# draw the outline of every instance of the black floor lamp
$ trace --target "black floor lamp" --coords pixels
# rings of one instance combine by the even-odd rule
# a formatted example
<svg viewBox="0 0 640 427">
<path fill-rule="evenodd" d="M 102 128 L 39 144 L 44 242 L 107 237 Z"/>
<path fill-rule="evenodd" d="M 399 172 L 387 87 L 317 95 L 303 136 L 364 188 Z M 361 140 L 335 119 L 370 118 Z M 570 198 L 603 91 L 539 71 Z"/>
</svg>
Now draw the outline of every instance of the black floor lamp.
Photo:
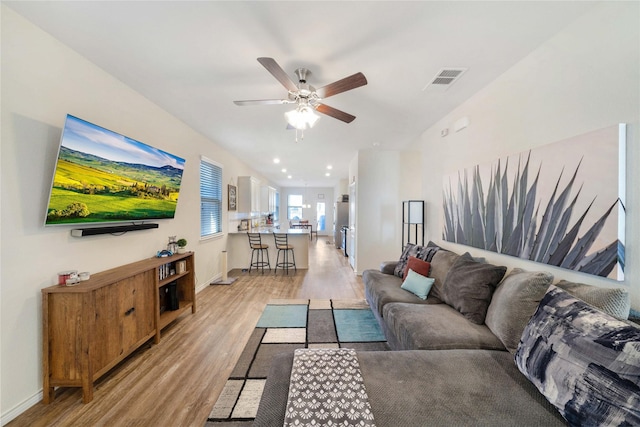
<svg viewBox="0 0 640 427">
<path fill-rule="evenodd" d="M 417 200 L 402 201 L 402 249 L 408 243 L 418 244 L 418 240 L 420 237 L 420 244 L 424 247 L 424 237 L 425 233 L 424 226 L 425 219 L 424 216 L 424 201 Z"/>
</svg>

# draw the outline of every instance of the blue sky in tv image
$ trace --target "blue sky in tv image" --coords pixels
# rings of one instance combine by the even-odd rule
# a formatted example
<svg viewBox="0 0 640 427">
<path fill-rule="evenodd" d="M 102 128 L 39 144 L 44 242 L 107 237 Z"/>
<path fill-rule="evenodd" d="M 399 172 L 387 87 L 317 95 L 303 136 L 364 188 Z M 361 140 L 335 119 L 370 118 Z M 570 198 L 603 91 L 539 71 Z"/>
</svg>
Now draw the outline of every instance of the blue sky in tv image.
<svg viewBox="0 0 640 427">
<path fill-rule="evenodd" d="M 61 142 L 61 146 L 97 156 L 113 161 L 131 163 L 137 163 L 157 167 L 170 166 L 180 169 L 184 169 L 185 160 L 179 157 L 155 148 L 143 143 L 91 123 L 71 115 L 67 116 Z"/>
</svg>

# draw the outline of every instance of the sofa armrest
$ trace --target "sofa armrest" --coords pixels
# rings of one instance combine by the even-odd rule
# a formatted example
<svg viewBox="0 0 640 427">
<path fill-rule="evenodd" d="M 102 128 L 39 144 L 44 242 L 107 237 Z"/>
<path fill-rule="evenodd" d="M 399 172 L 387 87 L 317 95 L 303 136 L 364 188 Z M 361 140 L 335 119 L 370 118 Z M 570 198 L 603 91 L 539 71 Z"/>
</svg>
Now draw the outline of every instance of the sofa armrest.
<svg viewBox="0 0 640 427">
<path fill-rule="evenodd" d="M 380 271 L 385 274 L 393 275 L 394 273 L 395 267 L 397 266 L 398 262 L 399 261 L 386 261 L 381 263 L 380 267 Z"/>
</svg>

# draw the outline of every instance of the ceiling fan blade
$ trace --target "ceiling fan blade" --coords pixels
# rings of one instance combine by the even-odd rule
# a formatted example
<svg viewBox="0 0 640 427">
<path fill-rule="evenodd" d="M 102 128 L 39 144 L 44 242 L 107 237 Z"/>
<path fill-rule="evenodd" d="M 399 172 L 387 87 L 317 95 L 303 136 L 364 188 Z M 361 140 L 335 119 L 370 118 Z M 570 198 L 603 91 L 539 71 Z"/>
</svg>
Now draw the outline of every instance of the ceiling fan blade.
<svg viewBox="0 0 640 427">
<path fill-rule="evenodd" d="M 294 101 L 283 99 L 269 99 L 267 100 L 250 100 L 232 101 L 237 105 L 241 106 L 258 105 L 274 105 L 289 104 L 294 102 Z"/>
<path fill-rule="evenodd" d="M 347 123 L 351 123 L 356 117 L 352 115 L 319 102 L 316 106 L 316 110 L 321 113 L 332 117 Z"/>
<path fill-rule="evenodd" d="M 289 91 L 296 92 L 298 89 L 296 85 L 281 67 L 277 63 L 273 58 L 261 57 L 256 59 Z"/>
<path fill-rule="evenodd" d="M 327 98 L 343 92 L 363 86 L 367 84 L 367 80 L 365 76 L 360 72 L 352 75 L 344 78 L 333 83 L 327 85 L 316 90 L 317 95 L 321 98 Z"/>
</svg>

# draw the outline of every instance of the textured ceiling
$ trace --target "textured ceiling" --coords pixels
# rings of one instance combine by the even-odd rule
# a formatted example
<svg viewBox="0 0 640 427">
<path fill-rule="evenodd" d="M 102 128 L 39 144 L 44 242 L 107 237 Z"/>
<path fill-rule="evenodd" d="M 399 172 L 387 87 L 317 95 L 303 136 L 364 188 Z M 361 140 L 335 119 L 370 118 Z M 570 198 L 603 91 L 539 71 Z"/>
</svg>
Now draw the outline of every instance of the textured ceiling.
<svg viewBox="0 0 640 427">
<path fill-rule="evenodd" d="M 363 2 L 218 2 L 204 1 L 36 2 L 4 2 L 4 3 L 158 105 L 231 152 L 279 186 L 334 186 L 339 179 L 348 177 L 348 163 L 360 149 L 402 149 L 418 139 L 421 133 L 592 7 L 592 2 L 489 1 Z M 287 130 L 284 115 L 292 106 L 282 105 L 240 107 L 233 104 L 233 100 L 286 98 L 286 90 L 255 59 L 264 56 L 274 58 L 295 82 L 294 69 L 305 66 L 312 72 L 307 81 L 317 88 L 359 71 L 367 77 L 369 85 L 328 98 L 325 103 L 358 117 L 349 125 L 324 115 L 314 128 L 304 133 L 304 140 L 296 143 L 295 131 Z M 445 91 L 422 90 L 440 69 L 447 67 L 469 68 L 460 79 Z M 284 166 L 293 179 L 289 179 L 280 171 Z M 281 159 L 280 166 L 271 162 L 275 156 Z M 333 166 L 330 177 L 325 176 L 329 164 Z"/>
</svg>

